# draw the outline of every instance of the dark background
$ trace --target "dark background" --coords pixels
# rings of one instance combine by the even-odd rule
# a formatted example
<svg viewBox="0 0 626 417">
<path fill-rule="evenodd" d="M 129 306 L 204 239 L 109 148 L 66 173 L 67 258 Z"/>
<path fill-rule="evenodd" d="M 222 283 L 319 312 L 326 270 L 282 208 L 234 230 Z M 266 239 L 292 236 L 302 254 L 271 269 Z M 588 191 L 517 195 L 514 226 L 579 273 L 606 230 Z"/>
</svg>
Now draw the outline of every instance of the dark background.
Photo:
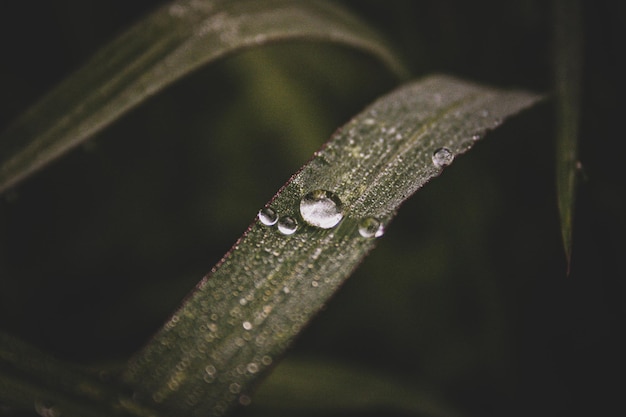
<svg viewBox="0 0 626 417">
<path fill-rule="evenodd" d="M 603 0 L 584 3 L 585 41 L 581 161 L 583 167 L 576 209 L 573 256 L 569 278 L 561 245 L 554 182 L 554 111 L 550 101 L 507 122 L 407 202 L 374 252 L 300 338 L 289 355 L 331 359 L 418 383 L 469 416 L 546 416 L 623 414 L 625 283 L 626 182 L 623 165 L 623 67 L 617 56 L 622 55 L 626 12 L 623 2 Z M 192 74 L 131 112 L 85 144 L 3 195 L 0 204 L 0 328 L 64 359 L 89 365 L 122 362 L 141 346 L 243 232 L 258 210 L 334 131 L 374 99 L 395 87 L 398 81 L 371 58 L 345 48 L 311 43 L 295 43 L 268 47 L 227 58 Z M 546 1 L 352 1 L 341 2 L 383 33 L 407 63 L 414 77 L 441 72 L 497 86 L 552 92 L 552 9 Z M 53 2 L 6 2 L 0 8 L 0 130 L 87 59 L 99 47 L 163 1 L 60 0 Z"/>
</svg>

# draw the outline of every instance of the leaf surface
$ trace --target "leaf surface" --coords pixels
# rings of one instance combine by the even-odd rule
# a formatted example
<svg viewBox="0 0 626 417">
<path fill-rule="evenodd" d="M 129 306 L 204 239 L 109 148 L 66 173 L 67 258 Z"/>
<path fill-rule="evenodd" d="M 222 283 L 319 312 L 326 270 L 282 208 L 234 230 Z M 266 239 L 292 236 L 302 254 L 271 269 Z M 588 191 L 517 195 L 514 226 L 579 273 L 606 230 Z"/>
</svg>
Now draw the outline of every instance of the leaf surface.
<svg viewBox="0 0 626 417">
<path fill-rule="evenodd" d="M 557 118 L 556 159 L 556 172 L 557 198 L 560 217 L 563 244 L 568 264 L 568 272 L 571 258 L 573 221 L 576 192 L 578 155 L 578 146 L 580 122 L 582 75 L 582 3 L 577 0 L 573 1 L 555 0 L 555 73 Z"/>
<path fill-rule="evenodd" d="M 403 86 L 377 101 L 335 133 L 331 139 L 278 193 L 267 205 L 281 218 L 290 217 L 299 224 L 294 234 L 283 234 L 276 225 L 270 227 L 256 220 L 219 264 L 201 282 L 180 308 L 129 365 L 124 380 L 150 408 L 159 406 L 167 415 L 219 416 L 238 403 L 247 404 L 256 379 L 267 371 L 311 319 L 327 302 L 375 244 L 376 237 L 363 237 L 360 230 L 365 224 L 370 235 L 381 234 L 403 201 L 444 169 L 456 157 L 470 149 L 485 132 L 498 126 L 503 119 L 535 103 L 541 97 L 531 93 L 493 89 L 445 76 L 432 76 Z M 317 190 L 329 191 L 343 217 L 336 227 L 315 220 L 307 222 L 301 208 L 302 197 Z M 326 219 L 335 213 L 330 210 L 320 216 Z"/>
</svg>

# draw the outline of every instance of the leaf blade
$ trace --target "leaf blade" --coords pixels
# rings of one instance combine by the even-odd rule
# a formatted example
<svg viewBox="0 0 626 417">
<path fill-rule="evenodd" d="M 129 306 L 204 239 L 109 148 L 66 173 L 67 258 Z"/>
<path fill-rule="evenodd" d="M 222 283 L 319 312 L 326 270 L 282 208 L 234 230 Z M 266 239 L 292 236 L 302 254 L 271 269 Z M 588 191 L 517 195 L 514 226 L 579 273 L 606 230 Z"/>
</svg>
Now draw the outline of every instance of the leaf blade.
<svg viewBox="0 0 626 417">
<path fill-rule="evenodd" d="M 556 147 L 556 175 L 557 199 L 561 225 L 562 242 L 566 258 L 568 274 L 571 260 L 573 225 L 576 195 L 579 130 L 579 122 L 581 109 L 582 65 L 582 5 L 580 1 L 567 2 L 560 0 L 555 0 L 555 64 L 556 102 L 557 124 Z"/>
<path fill-rule="evenodd" d="M 0 193 L 85 140 L 158 91 L 204 64 L 242 49 L 285 40 L 316 40 L 344 44 L 371 53 L 398 74 L 405 73 L 399 63 L 377 34 L 342 9 L 323 1 L 298 2 L 291 0 L 242 0 L 237 2 L 198 0 L 174 2 L 159 9 L 98 52 L 88 63 L 46 96 L 0 135 Z"/>
<path fill-rule="evenodd" d="M 495 90 L 443 76 L 433 76 L 405 86 L 380 99 L 339 130 L 323 148 L 279 192 L 269 204 L 282 216 L 290 216 L 300 221 L 301 227 L 295 234 L 286 236 L 255 221 L 227 255 L 200 284 L 163 328 L 130 364 L 125 375 L 125 383 L 144 396 L 144 401 L 177 415 L 222 415 L 236 403 L 245 401 L 254 382 L 285 350 L 293 339 L 330 298 L 375 244 L 375 239 L 362 237 L 358 231 L 359 221 L 372 216 L 387 225 L 405 199 L 443 170 L 433 162 L 433 152 L 444 147 L 456 156 L 466 152 L 486 131 L 499 125 L 503 119 L 535 103 L 540 97 L 530 93 Z M 306 225 L 298 211 L 300 197 L 316 189 L 329 190 L 338 196 L 343 204 L 345 217 L 335 229 L 322 229 Z"/>
</svg>

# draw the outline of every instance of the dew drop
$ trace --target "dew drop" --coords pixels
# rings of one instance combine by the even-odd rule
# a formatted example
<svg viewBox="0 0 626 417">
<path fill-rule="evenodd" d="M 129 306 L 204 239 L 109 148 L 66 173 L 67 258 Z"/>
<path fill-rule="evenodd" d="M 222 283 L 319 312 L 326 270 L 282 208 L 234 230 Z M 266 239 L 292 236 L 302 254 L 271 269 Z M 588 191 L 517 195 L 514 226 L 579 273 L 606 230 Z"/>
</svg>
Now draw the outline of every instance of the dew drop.
<svg viewBox="0 0 626 417">
<path fill-rule="evenodd" d="M 433 153 L 432 160 L 435 166 L 441 168 L 445 167 L 449 165 L 453 162 L 454 158 L 454 154 L 449 149 L 444 147 L 438 149 Z"/>
<path fill-rule="evenodd" d="M 260 210 L 258 214 L 258 218 L 261 223 L 267 226 L 271 226 L 277 223 L 278 219 L 278 215 L 276 211 L 273 209 L 269 207 L 265 207 Z"/>
<path fill-rule="evenodd" d="M 216 375 L 217 371 L 216 367 L 212 365 L 207 365 L 205 368 L 205 373 L 206 371 L 207 375 L 214 377 Z"/>
<path fill-rule="evenodd" d="M 384 227 L 382 223 L 377 219 L 373 217 L 368 217 L 360 220 L 358 227 L 359 233 L 362 237 L 369 238 L 375 237 L 376 238 L 383 236 L 384 232 Z"/>
<path fill-rule="evenodd" d="M 296 232 L 298 226 L 297 221 L 293 218 L 289 216 L 285 216 L 278 220 L 277 225 L 279 232 L 285 235 L 290 235 Z"/>
<path fill-rule="evenodd" d="M 334 227 L 343 219 L 342 204 L 340 200 L 334 193 L 324 190 L 314 190 L 303 197 L 300 203 L 300 212 L 303 218 L 308 224 L 325 229 L 329 229 Z"/>
<path fill-rule="evenodd" d="M 34 406 L 35 410 L 39 416 L 44 417 L 60 417 L 61 413 L 59 409 L 55 406 L 45 401 L 36 401 Z"/>
<path fill-rule="evenodd" d="M 259 370 L 259 368 L 257 364 L 253 362 L 252 362 L 247 365 L 247 371 L 252 374 L 257 373 Z"/>
<path fill-rule="evenodd" d="M 252 325 L 249 321 L 244 321 L 243 324 L 243 328 L 246 330 L 251 330 L 253 326 Z"/>
</svg>

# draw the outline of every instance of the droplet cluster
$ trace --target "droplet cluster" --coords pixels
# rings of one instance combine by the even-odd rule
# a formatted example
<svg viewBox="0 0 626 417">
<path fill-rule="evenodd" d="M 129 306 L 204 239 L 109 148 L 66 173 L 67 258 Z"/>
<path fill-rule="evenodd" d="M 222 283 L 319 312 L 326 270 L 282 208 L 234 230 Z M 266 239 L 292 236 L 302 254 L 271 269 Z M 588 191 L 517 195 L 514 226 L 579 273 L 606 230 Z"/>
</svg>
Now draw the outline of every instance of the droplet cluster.
<svg viewBox="0 0 626 417">
<path fill-rule="evenodd" d="M 299 209 L 301 218 L 305 223 L 311 226 L 323 229 L 331 229 L 337 226 L 344 218 L 344 209 L 343 204 L 337 195 L 327 190 L 318 189 L 307 193 L 300 199 Z M 281 217 L 277 211 L 271 207 L 264 207 L 258 213 L 258 219 L 261 224 L 270 227 L 276 225 L 278 231 L 282 234 L 287 236 L 295 233 L 299 227 L 298 220 L 294 217 L 287 215 Z M 367 238 L 376 238 L 381 237 L 384 233 L 384 226 L 381 221 L 373 217 L 366 217 L 359 222 L 358 231 L 361 236 Z M 439 155 L 442 159 L 446 155 Z M 435 161 L 435 155 L 432 160 Z"/>
</svg>

